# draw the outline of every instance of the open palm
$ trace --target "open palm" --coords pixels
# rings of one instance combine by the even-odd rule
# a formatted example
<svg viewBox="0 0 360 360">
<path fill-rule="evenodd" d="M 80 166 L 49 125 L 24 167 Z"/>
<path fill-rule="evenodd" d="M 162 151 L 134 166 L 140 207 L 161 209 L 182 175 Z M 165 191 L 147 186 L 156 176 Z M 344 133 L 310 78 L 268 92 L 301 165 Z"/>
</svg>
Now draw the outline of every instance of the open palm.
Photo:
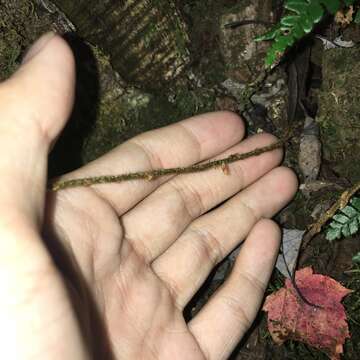
<svg viewBox="0 0 360 360">
<path fill-rule="evenodd" d="M 46 192 L 46 168 L 48 151 L 66 121 L 72 106 L 74 81 L 74 63 L 70 50 L 61 38 L 48 35 L 37 43 L 18 72 L 9 80 L 0 85 L 0 147 L 4 155 L 0 161 L 2 179 L 0 213 L 0 329 L 8 357 L 20 359 L 35 356 L 54 359 L 74 358 L 121 359 L 226 359 L 249 326 L 257 313 L 276 257 L 280 235 L 277 226 L 269 219 L 289 201 L 296 188 L 296 179 L 290 170 L 278 166 L 283 154 L 278 150 L 233 164 L 228 176 L 217 170 L 179 176 L 71 189 L 57 192 Z M 237 152 L 244 152 L 274 142 L 273 136 L 262 134 L 242 141 L 245 126 L 235 114 L 220 112 L 198 116 L 167 127 L 143 134 L 121 145 L 106 155 L 63 178 L 73 178 L 188 165 Z M 182 311 L 214 266 L 241 242 L 244 242 L 230 277 L 196 316 L 188 324 L 184 320 Z M 26 143 L 13 141 L 26 136 Z"/>
</svg>

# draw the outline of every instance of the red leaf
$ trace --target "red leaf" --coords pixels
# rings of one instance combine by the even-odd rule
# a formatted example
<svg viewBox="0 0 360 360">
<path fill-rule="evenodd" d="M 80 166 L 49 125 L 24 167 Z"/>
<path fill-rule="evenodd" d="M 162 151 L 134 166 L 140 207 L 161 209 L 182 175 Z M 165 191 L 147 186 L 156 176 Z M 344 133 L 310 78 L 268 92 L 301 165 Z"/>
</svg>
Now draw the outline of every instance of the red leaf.
<svg viewBox="0 0 360 360">
<path fill-rule="evenodd" d="M 343 345 L 346 338 L 350 337 L 349 331 L 346 320 L 346 316 L 344 308 L 340 301 L 351 291 L 333 279 L 324 275 L 314 274 L 312 268 L 308 267 L 296 272 L 296 282 L 297 286 L 306 300 L 321 307 L 321 308 L 308 305 L 299 297 L 290 280 L 286 280 L 285 287 L 267 297 L 263 309 L 264 311 L 268 312 L 268 328 L 275 343 L 280 344 L 289 339 L 297 340 L 319 349 L 326 353 L 333 360 L 340 359 L 340 355 L 343 351 Z"/>
</svg>

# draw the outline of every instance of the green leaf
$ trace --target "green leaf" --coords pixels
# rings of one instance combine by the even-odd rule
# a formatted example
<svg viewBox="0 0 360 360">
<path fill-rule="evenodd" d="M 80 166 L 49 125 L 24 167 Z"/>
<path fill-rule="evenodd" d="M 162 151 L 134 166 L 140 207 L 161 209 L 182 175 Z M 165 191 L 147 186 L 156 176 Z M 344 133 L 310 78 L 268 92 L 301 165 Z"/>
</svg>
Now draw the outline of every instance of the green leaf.
<svg viewBox="0 0 360 360">
<path fill-rule="evenodd" d="M 317 2 L 311 2 L 307 10 L 307 13 L 313 24 L 317 23 L 320 21 L 324 14 L 324 10 L 322 6 Z"/>
<path fill-rule="evenodd" d="M 284 0 L 284 8 L 288 10 L 288 12 L 275 27 L 263 35 L 257 37 L 254 41 L 275 40 L 272 46 L 268 51 L 265 61 L 266 67 L 274 66 L 288 47 L 292 46 L 295 41 L 302 38 L 307 34 L 311 32 L 315 24 L 319 22 L 324 17 L 325 9 L 332 14 L 336 13 L 340 7 L 340 0 Z M 356 0 L 344 0 L 347 5 L 354 3 Z M 360 15 L 357 18 L 360 24 Z"/>
<path fill-rule="evenodd" d="M 343 225 L 343 224 L 340 223 L 335 221 L 333 221 L 328 225 L 332 228 L 337 229 L 341 229 Z"/>
<path fill-rule="evenodd" d="M 325 6 L 328 11 L 329 12 L 334 15 L 339 9 L 340 7 L 340 1 L 338 0 L 320 0 L 320 4 L 321 3 Z"/>
<path fill-rule="evenodd" d="M 302 27 L 305 33 L 307 33 L 311 32 L 312 29 L 314 24 L 308 16 L 304 16 L 300 18 L 299 23 Z"/>
<path fill-rule="evenodd" d="M 284 35 L 280 36 L 275 39 L 275 43 L 273 45 L 275 49 L 279 52 L 283 53 L 286 49 L 288 47 L 293 44 L 294 40 L 292 36 L 288 35 Z"/>
<path fill-rule="evenodd" d="M 326 234 L 326 239 L 330 241 L 332 241 L 341 237 L 341 229 L 335 229 L 329 228 Z"/>
<path fill-rule="evenodd" d="M 349 224 L 349 226 L 350 234 L 353 235 L 357 232 L 359 228 L 359 224 L 357 218 L 353 219 Z"/>
<path fill-rule="evenodd" d="M 342 224 L 346 224 L 349 220 L 350 219 L 346 216 L 342 214 L 336 214 L 333 216 L 333 220 L 334 220 Z"/>
<path fill-rule="evenodd" d="M 303 29 L 298 22 L 293 28 L 292 30 L 292 34 L 294 38 L 298 39 L 302 38 L 305 34 L 304 30 Z"/>
<path fill-rule="evenodd" d="M 350 235 L 350 231 L 349 224 L 345 224 L 342 228 L 341 231 L 343 236 L 345 237 L 349 237 Z"/>
<path fill-rule="evenodd" d="M 280 51 L 275 47 L 275 42 L 272 47 L 268 50 L 265 60 L 265 67 L 267 68 L 271 68 L 275 66 L 278 62 L 282 55 L 282 52 L 278 52 Z"/>
<path fill-rule="evenodd" d="M 340 238 L 343 236 L 346 237 L 353 235 L 359 231 L 360 221 L 360 210 L 356 207 L 360 207 L 360 198 L 354 197 L 350 200 L 350 204 L 346 206 L 340 210 L 333 216 L 329 226 L 326 231 L 326 237 L 328 240 L 332 240 Z"/>
<path fill-rule="evenodd" d="M 350 218 L 354 217 L 360 213 L 353 207 L 348 205 L 349 206 L 346 206 L 342 209 L 341 210 L 342 213 L 346 215 L 346 216 Z"/>
<path fill-rule="evenodd" d="M 271 40 L 273 39 L 281 33 L 280 28 L 281 25 L 279 24 L 277 24 L 270 30 L 264 34 L 256 37 L 254 40 L 256 41 L 260 41 Z"/>
<path fill-rule="evenodd" d="M 298 15 L 288 15 L 290 16 L 283 17 L 280 22 L 283 25 L 288 27 L 292 27 L 296 24 L 297 24 L 300 18 Z"/>
<path fill-rule="evenodd" d="M 354 197 L 350 200 L 350 204 L 356 209 L 360 212 L 360 198 L 358 197 Z"/>
<path fill-rule="evenodd" d="M 266 68 L 270 68 L 275 62 L 277 57 L 276 52 L 274 48 L 275 47 L 271 47 L 268 51 L 265 60 L 265 66 Z"/>
<path fill-rule="evenodd" d="M 357 11 L 356 15 L 355 16 L 354 21 L 356 24 L 360 24 L 360 11 Z"/>
<path fill-rule="evenodd" d="M 344 0 L 345 5 L 347 6 L 351 5 L 356 1 L 354 0 Z"/>
<path fill-rule="evenodd" d="M 298 14 L 299 15 L 305 13 L 308 6 L 308 5 L 306 2 L 297 0 L 293 1 L 288 0 L 284 5 L 284 8 L 294 12 Z"/>
<path fill-rule="evenodd" d="M 353 255 L 352 261 L 355 263 L 359 263 L 360 265 L 360 252 L 358 253 L 354 256 Z"/>
</svg>

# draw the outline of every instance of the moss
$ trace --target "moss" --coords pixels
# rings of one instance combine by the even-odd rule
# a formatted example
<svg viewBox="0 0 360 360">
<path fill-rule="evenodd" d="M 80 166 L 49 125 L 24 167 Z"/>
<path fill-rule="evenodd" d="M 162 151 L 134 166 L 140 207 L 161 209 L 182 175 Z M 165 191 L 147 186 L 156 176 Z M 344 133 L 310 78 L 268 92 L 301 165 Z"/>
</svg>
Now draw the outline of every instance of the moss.
<svg viewBox="0 0 360 360">
<path fill-rule="evenodd" d="M 21 55 L 26 48 L 37 38 L 43 33 L 50 29 L 50 20 L 48 16 L 38 17 L 35 10 L 36 8 L 33 2 L 29 0 L 20 0 L 6 1 L 0 0 L 0 31 L 1 35 L 0 40 L 0 81 L 6 79 L 16 70 L 19 65 Z"/>
<path fill-rule="evenodd" d="M 171 102 L 168 96 L 162 93 L 150 94 L 134 89 L 115 100 L 109 98 L 106 100 L 102 100 L 99 109 L 99 115 L 95 125 L 87 137 L 85 141 L 83 152 L 83 161 L 87 162 L 96 158 L 122 142 L 140 133 L 176 122 L 185 118 L 201 112 L 210 111 L 214 109 L 214 94 L 203 90 L 191 91 L 184 88 L 178 88 L 172 95 L 175 101 Z"/>
<path fill-rule="evenodd" d="M 360 142 L 359 144 L 360 132 L 359 120 L 360 114 L 360 105 L 358 98 L 360 91 L 360 69 L 358 65 L 360 60 L 360 52 L 359 48 L 347 49 L 342 48 L 329 50 L 324 52 L 323 65 L 323 87 L 319 97 L 320 110 L 318 120 L 321 127 L 322 139 L 324 146 L 324 157 L 329 161 L 336 172 L 342 176 L 348 178 L 354 182 L 360 180 L 360 164 L 357 158 L 360 151 Z"/>
<path fill-rule="evenodd" d="M 253 82 L 264 67 L 264 60 L 269 44 L 266 42 L 255 42 L 254 38 L 267 31 L 267 27 L 262 24 L 253 24 L 230 29 L 225 27 L 226 24 L 247 19 L 266 21 L 273 22 L 273 17 L 271 11 L 271 1 L 249 0 L 244 0 L 235 6 L 223 11 L 220 21 L 220 43 L 222 48 L 222 52 L 226 66 L 226 72 L 229 77 L 243 83 Z"/>
<path fill-rule="evenodd" d="M 199 0 L 189 0 L 178 3 L 188 24 L 190 37 L 190 49 L 193 62 L 198 73 L 204 74 L 204 85 L 209 87 L 218 84 L 226 79 L 225 72 L 225 66 L 221 56 L 218 44 L 219 40 L 219 21 L 220 15 L 226 5 L 228 6 L 231 1 Z M 231 2 L 235 3 L 236 1 Z"/>
</svg>

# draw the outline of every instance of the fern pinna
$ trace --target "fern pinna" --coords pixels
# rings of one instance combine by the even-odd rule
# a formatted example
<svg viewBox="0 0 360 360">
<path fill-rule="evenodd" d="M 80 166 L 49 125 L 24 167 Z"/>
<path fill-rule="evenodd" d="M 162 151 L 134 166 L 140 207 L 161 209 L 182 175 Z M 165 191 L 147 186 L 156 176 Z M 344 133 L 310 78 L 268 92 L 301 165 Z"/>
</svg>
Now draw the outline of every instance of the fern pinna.
<svg viewBox="0 0 360 360">
<path fill-rule="evenodd" d="M 350 204 L 346 206 L 342 209 L 338 211 L 338 213 L 334 215 L 326 231 L 326 238 L 330 241 L 341 238 L 342 236 L 347 237 L 354 234 L 359 230 L 360 220 L 360 197 L 354 197 L 350 200 Z"/>
<path fill-rule="evenodd" d="M 312 31 L 314 25 L 320 21 L 326 13 L 335 14 L 340 8 L 341 4 L 340 0 L 285 0 L 284 4 L 284 8 L 288 10 L 287 14 L 282 18 L 278 24 L 273 27 L 270 31 L 263 35 L 256 38 L 255 41 L 273 40 L 273 43 L 267 54 L 265 61 L 265 67 L 270 68 L 276 66 L 286 49 L 294 44 L 294 42 Z M 356 0 L 344 0 L 344 4 L 348 6 L 353 4 Z"/>
</svg>

